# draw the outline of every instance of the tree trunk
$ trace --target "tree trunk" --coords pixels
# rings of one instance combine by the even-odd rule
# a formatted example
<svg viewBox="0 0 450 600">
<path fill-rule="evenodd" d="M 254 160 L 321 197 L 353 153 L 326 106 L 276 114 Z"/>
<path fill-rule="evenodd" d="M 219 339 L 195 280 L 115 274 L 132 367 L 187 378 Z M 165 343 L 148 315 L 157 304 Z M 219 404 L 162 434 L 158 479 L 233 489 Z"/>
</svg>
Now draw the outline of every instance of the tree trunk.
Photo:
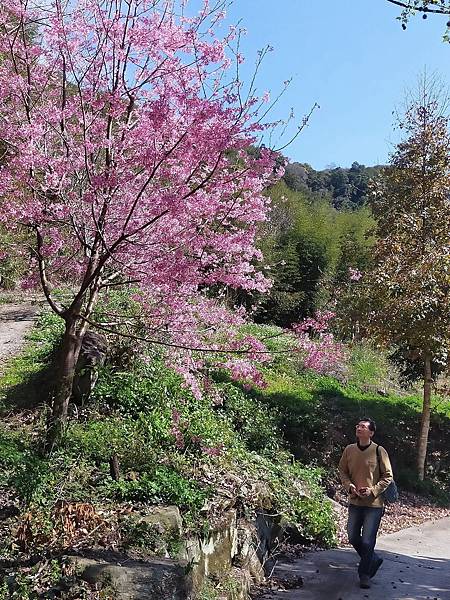
<svg viewBox="0 0 450 600">
<path fill-rule="evenodd" d="M 115 481 L 119 481 L 120 477 L 120 468 L 117 453 L 114 452 L 111 456 L 109 460 L 110 466 L 110 472 L 111 476 Z"/>
<path fill-rule="evenodd" d="M 51 452 L 55 446 L 60 443 L 63 436 L 67 420 L 68 406 L 71 397 L 75 370 L 81 346 L 84 333 L 84 328 L 77 328 L 77 319 L 69 316 L 66 320 L 66 325 L 61 352 L 59 359 L 59 365 L 55 396 L 53 401 L 51 414 L 48 425 L 45 448 L 47 453 Z"/>
<path fill-rule="evenodd" d="M 419 480 L 423 481 L 425 474 L 425 462 L 427 453 L 427 449 L 429 430 L 430 426 L 431 406 L 432 372 L 431 374 L 431 356 L 426 353 L 424 361 L 424 382 L 423 405 L 420 429 L 417 452 L 417 467 Z"/>
</svg>

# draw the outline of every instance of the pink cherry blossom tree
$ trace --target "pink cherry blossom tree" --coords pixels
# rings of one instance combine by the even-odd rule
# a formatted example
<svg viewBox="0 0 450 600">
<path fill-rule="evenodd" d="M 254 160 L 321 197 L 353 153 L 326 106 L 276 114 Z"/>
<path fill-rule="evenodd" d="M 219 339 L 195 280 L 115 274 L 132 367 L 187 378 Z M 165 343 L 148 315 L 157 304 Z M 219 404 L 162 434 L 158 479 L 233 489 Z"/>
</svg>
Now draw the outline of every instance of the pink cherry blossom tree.
<svg viewBox="0 0 450 600">
<path fill-rule="evenodd" d="M 209 332 L 206 340 L 212 343 L 211 330 L 233 321 L 201 291 L 220 284 L 252 290 L 265 290 L 269 282 L 254 267 L 261 258 L 255 246 L 256 225 L 267 217 L 268 201 L 262 192 L 277 174 L 274 153 L 265 148 L 249 154 L 248 150 L 265 128 L 258 115 L 265 100 L 256 98 L 252 86 L 246 94 L 238 76 L 241 57 L 234 49 L 234 62 L 227 57 L 240 32 L 229 27 L 220 38 L 217 34 L 223 16 L 219 4 L 212 6 L 206 0 L 198 14 L 189 17 L 186 0 L 55 0 L 38 5 L 27 0 L 2 0 L 0 10 L 0 141 L 5 149 L 0 181 L 1 221 L 12 230 L 26 229 L 31 236 L 32 256 L 27 285 L 40 285 L 51 308 L 66 322 L 48 440 L 49 448 L 59 441 L 65 426 L 75 367 L 84 334 L 103 292 L 114 286 L 134 286 L 145 310 L 149 337 L 184 349 L 205 344 L 202 329 Z M 58 302 L 53 290 L 62 283 L 70 286 L 71 296 L 65 303 Z"/>
</svg>

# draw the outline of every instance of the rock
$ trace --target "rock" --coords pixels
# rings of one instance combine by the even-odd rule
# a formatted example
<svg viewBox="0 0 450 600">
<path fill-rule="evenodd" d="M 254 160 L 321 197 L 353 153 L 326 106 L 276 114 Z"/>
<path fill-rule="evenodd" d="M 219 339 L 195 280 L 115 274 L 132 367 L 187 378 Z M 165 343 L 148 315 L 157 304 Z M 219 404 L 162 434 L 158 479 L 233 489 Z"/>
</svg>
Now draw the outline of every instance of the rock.
<svg viewBox="0 0 450 600">
<path fill-rule="evenodd" d="M 130 548 L 145 548 L 145 551 L 160 556 L 167 558 L 174 558 L 173 553 L 178 557 L 178 552 L 171 551 L 171 545 L 183 546 L 181 540 L 183 535 L 182 520 L 178 507 L 174 506 L 158 506 L 151 507 L 140 512 L 136 512 L 125 515 L 121 518 L 121 530 L 124 546 Z"/>
<path fill-rule="evenodd" d="M 150 525 L 160 525 L 164 533 L 169 533 L 174 534 L 180 538 L 183 534 L 183 527 L 182 518 L 178 506 L 155 506 L 157 507 L 152 507 L 141 516 L 139 520 Z"/>
<path fill-rule="evenodd" d="M 97 589 L 102 589 L 114 593 L 115 600 L 188 600 L 192 598 L 190 578 L 186 574 L 186 565 L 166 559 L 156 559 L 145 561 L 132 560 L 126 557 L 114 557 L 106 552 L 104 558 L 71 557 L 67 558 L 81 578 Z"/>
<path fill-rule="evenodd" d="M 236 514 L 236 510 L 231 510 L 226 513 L 220 522 L 216 524 L 213 530 L 204 538 L 193 537 L 186 540 L 180 556 L 193 566 L 193 584 L 195 589 L 199 589 L 205 577 L 218 575 L 218 577 L 231 570 L 233 558 L 237 555 L 238 549 L 238 535 Z"/>
<path fill-rule="evenodd" d="M 123 527 L 132 540 L 134 525 L 139 534 L 140 525 L 144 525 L 144 535 L 149 534 L 149 541 L 155 544 L 160 535 L 167 548 L 169 540 L 178 539 L 181 546 L 179 554 L 180 560 L 156 557 L 152 559 L 141 560 L 110 552 L 86 553 L 81 557 L 72 557 L 71 561 L 81 573 L 82 579 L 99 589 L 103 588 L 106 593 L 112 592 L 116 600 L 194 600 L 209 580 L 219 582 L 226 587 L 228 580 L 232 586 L 235 600 L 248 600 L 251 581 L 261 584 L 271 567 L 271 552 L 279 542 L 283 532 L 279 524 L 265 512 L 260 512 L 252 523 L 243 519 L 237 520 L 236 509 L 228 510 L 207 535 L 184 538 L 180 512 L 176 506 L 160 506 L 133 513 L 122 518 Z M 152 538 L 153 531 L 157 537 Z"/>
<path fill-rule="evenodd" d="M 239 522 L 239 559 L 238 563 L 241 568 L 247 571 L 256 583 L 260 583 L 264 580 L 265 576 L 263 565 L 258 556 L 258 552 L 260 541 L 258 537 L 258 533 L 255 525 L 242 519 Z"/>
<path fill-rule="evenodd" d="M 331 503 L 334 513 L 339 516 L 343 513 L 346 513 L 348 509 L 342 505 L 338 502 L 331 498 L 328 498 L 328 501 Z"/>
<path fill-rule="evenodd" d="M 271 569 L 271 564 L 268 563 L 268 559 L 274 547 L 280 542 L 283 535 L 283 530 L 282 525 L 274 521 L 274 520 L 271 516 L 259 511 L 254 522 L 258 538 L 257 555 L 264 568 Z"/>
<path fill-rule="evenodd" d="M 272 508 L 272 494 L 266 483 L 258 482 L 254 486 L 253 493 L 254 501 L 257 506 L 268 511 Z"/>
<path fill-rule="evenodd" d="M 93 331 L 88 330 L 84 336 L 75 374 L 73 388 L 73 395 L 74 401 L 78 404 L 82 404 L 88 399 L 94 388 L 98 378 L 98 370 L 105 362 L 108 350 L 108 344 L 105 336 Z"/>
<path fill-rule="evenodd" d="M 253 581 L 248 571 L 235 568 L 233 568 L 230 575 L 234 584 L 231 596 L 233 600 L 249 600 L 250 596 L 249 595 L 250 591 Z"/>
</svg>

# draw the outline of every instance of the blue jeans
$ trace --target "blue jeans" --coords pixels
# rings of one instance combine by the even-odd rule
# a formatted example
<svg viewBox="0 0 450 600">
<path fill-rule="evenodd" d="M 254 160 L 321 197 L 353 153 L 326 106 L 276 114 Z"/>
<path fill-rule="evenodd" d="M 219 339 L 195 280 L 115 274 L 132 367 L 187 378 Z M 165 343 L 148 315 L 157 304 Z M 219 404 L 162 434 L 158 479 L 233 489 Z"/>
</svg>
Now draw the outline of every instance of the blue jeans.
<svg viewBox="0 0 450 600">
<path fill-rule="evenodd" d="M 378 529 L 385 509 L 381 507 L 368 507 L 352 505 L 350 503 L 349 508 L 347 529 L 349 542 L 355 549 L 361 558 L 358 570 L 359 575 L 370 575 L 371 571 L 371 564 L 379 558 L 374 551 Z"/>
</svg>

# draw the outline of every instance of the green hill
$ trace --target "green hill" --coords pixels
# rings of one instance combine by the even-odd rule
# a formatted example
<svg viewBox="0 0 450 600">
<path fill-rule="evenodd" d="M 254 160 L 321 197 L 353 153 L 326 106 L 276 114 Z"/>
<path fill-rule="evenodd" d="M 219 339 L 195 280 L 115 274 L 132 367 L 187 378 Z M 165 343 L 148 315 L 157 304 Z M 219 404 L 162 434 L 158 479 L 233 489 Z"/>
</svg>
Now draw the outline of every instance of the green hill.
<svg viewBox="0 0 450 600">
<path fill-rule="evenodd" d="M 295 530 L 302 542 L 328 546 L 335 544 L 335 520 L 324 490 L 336 490 L 336 464 L 344 445 L 353 439 L 354 423 L 367 413 L 379 422 L 378 441 L 390 451 L 400 487 L 430 493 L 439 501 L 448 502 L 450 462 L 446 441 L 450 433 L 450 402 L 436 398 L 431 431 L 427 482 L 419 483 L 414 475 L 414 438 L 420 411 L 420 397 L 380 390 L 381 382 L 386 383 L 386 363 L 375 352 L 361 346 L 348 348 L 351 358 L 341 380 L 318 375 L 303 368 L 297 354 L 288 352 L 291 342 L 275 327 L 251 326 L 247 332 L 267 339 L 274 358 L 263 370 L 266 388 L 247 388 L 230 380 L 224 371 L 211 371 L 209 389 L 198 399 L 185 386 L 179 376 L 166 366 L 163 352 L 122 346 L 114 361 L 105 366 L 92 396 L 84 406 L 72 405 L 64 446 L 47 458 L 41 454 L 47 412 L 42 395 L 52 370 L 52 358 L 59 339 L 60 325 L 54 315 L 43 314 L 22 355 L 11 361 L 0 381 L 0 397 L 2 409 L 0 452 L 0 486 L 3 499 L 9 499 L 15 511 L 3 527 L 1 555 L 4 564 L 19 564 L 29 558 L 69 552 L 74 539 L 81 548 L 117 548 L 126 555 L 156 556 L 162 547 L 176 560 L 182 540 L 173 538 L 163 540 L 149 527 L 131 527 L 117 516 L 130 509 L 144 511 L 155 505 L 176 505 L 180 509 L 186 534 L 200 536 L 211 530 L 230 506 L 247 519 L 260 510 Z M 57 516 L 75 506 L 89 508 L 92 519 L 78 532 L 74 524 Z M 31 593 L 34 579 L 16 566 L 16 584 Z M 113 478 L 111 458 L 115 459 L 121 475 Z M 100 528 L 97 517 L 107 514 Z"/>
</svg>

